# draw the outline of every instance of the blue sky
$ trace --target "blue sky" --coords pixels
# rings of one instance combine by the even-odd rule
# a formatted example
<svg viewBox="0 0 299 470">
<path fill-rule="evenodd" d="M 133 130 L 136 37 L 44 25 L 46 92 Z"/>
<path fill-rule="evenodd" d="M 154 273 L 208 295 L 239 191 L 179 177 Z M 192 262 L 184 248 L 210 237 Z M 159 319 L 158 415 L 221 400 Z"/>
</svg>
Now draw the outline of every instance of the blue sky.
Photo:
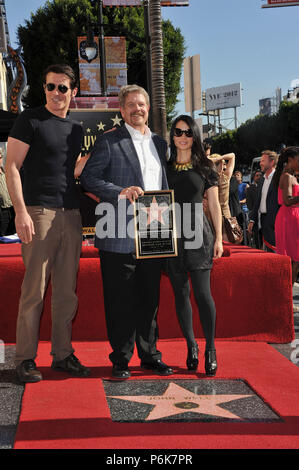
<svg viewBox="0 0 299 470">
<path fill-rule="evenodd" d="M 202 91 L 209 88 L 240 82 L 242 87 L 242 106 L 237 109 L 238 124 L 256 116 L 259 111 L 258 103 L 260 99 L 274 96 L 278 85 L 282 90 L 282 95 L 286 94 L 292 80 L 299 79 L 299 62 L 298 58 L 299 44 L 299 6 L 276 8 L 260 8 L 267 0 L 190 0 L 190 7 L 162 7 L 162 18 L 170 19 L 173 25 L 180 28 L 186 42 L 186 56 L 200 54 Z M 30 14 L 45 4 L 45 0 L 6 0 L 7 17 L 12 46 L 16 48 L 16 29 L 19 24 L 24 24 L 26 19 L 30 19 Z M 222 111 L 222 124 L 230 128 L 234 128 L 233 117 L 233 109 Z M 178 114 L 185 112 L 184 103 L 184 96 L 182 92 L 179 97 L 181 101 L 177 106 Z"/>
</svg>

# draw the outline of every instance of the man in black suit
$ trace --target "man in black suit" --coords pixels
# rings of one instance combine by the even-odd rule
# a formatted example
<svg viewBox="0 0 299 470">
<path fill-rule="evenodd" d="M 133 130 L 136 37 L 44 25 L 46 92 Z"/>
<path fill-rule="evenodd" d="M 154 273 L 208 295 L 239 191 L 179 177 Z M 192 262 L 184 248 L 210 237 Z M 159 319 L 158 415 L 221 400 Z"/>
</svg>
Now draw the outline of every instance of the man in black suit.
<svg viewBox="0 0 299 470">
<path fill-rule="evenodd" d="M 132 212 L 125 209 L 146 190 L 159 190 L 168 188 L 165 169 L 167 149 L 167 143 L 156 134 L 152 134 L 146 124 L 149 110 L 149 97 L 144 89 L 136 85 L 122 86 L 119 96 L 121 113 L 125 124 L 112 132 L 106 133 L 99 138 L 81 175 L 81 183 L 84 189 L 98 197 L 100 201 L 96 212 L 99 217 L 96 227 L 95 245 L 99 250 L 102 274 L 107 331 L 112 350 L 109 357 L 113 365 L 112 376 L 117 379 L 128 379 L 131 374 L 128 366 L 136 343 L 142 368 L 151 370 L 160 375 L 170 375 L 174 371 L 161 361 L 161 353 L 155 348 L 158 336 L 157 322 L 161 269 L 161 259 L 136 259 L 134 236 L 130 235 L 128 228 L 132 225 Z M 108 215 L 108 222 L 102 222 Z M 109 236 L 109 225 L 112 230 Z"/>
<path fill-rule="evenodd" d="M 261 171 L 259 170 L 254 172 L 252 184 L 246 189 L 246 202 L 249 212 L 249 220 L 252 220 L 252 212 L 254 208 L 258 195 L 258 183 L 260 179 L 263 176 Z M 258 227 L 258 224 L 254 224 L 252 232 L 253 234 L 253 247 L 260 249 L 262 246 L 262 239 L 260 231 Z"/>
<path fill-rule="evenodd" d="M 273 185 L 273 177 L 278 159 L 277 152 L 266 150 L 262 152 L 260 164 L 261 169 L 264 175 L 258 182 L 257 197 L 254 207 L 251 213 L 251 219 L 248 228 L 248 232 L 252 234 L 254 224 L 258 224 L 260 219 L 261 231 L 266 251 L 271 252 L 275 252 L 275 219 L 279 208 L 277 188 Z"/>
</svg>

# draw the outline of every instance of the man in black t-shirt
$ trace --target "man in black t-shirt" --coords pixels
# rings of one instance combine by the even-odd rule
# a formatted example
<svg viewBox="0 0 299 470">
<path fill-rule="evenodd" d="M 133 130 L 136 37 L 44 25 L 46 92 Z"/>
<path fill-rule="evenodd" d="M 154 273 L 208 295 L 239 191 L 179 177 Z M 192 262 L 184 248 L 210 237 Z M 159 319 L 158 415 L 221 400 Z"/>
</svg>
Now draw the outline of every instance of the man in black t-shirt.
<svg viewBox="0 0 299 470">
<path fill-rule="evenodd" d="M 76 81 L 73 70 L 68 65 L 51 65 L 44 73 L 43 82 L 46 99 L 46 106 L 23 111 L 17 119 L 8 138 L 6 172 L 8 190 L 12 199 L 16 215 L 15 220 L 16 230 L 22 242 L 22 255 L 26 270 L 22 286 L 17 324 L 16 347 L 16 371 L 21 382 L 36 382 L 42 380 L 42 374 L 36 369 L 35 359 L 38 345 L 40 318 L 43 307 L 43 298 L 50 276 L 52 285 L 52 347 L 51 352 L 53 356 L 52 369 L 83 377 L 89 375 L 90 370 L 82 365 L 73 353 L 71 341 L 72 321 L 77 310 L 76 281 L 82 242 L 82 227 L 75 185 L 74 169 L 81 150 L 83 131 L 80 124 L 69 119 L 67 115 L 70 102 L 77 92 Z M 21 183 L 20 172 L 21 167 L 23 172 Z"/>
</svg>

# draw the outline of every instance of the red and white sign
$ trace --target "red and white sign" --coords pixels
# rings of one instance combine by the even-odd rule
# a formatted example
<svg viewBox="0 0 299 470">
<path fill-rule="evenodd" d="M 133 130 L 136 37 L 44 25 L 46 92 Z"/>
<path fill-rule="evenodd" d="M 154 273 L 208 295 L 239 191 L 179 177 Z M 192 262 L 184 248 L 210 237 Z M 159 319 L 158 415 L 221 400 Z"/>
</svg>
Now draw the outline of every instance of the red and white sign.
<svg viewBox="0 0 299 470">
<path fill-rule="evenodd" d="M 293 6 L 299 5 L 299 1 L 297 0 L 267 0 L 267 4 L 263 5 L 262 4 L 262 8 L 276 7 Z"/>
<path fill-rule="evenodd" d="M 103 5 L 106 6 L 141 6 L 143 5 L 143 1 L 141 0 L 103 0 Z M 161 6 L 189 6 L 189 0 L 161 0 Z"/>
</svg>

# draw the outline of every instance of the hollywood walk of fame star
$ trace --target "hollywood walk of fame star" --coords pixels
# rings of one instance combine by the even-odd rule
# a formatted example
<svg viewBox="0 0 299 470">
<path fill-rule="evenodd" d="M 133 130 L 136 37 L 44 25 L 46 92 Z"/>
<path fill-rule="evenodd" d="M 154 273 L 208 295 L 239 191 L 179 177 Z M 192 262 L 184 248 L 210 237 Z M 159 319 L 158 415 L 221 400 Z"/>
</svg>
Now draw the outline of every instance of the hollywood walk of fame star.
<svg viewBox="0 0 299 470">
<path fill-rule="evenodd" d="M 158 204 L 155 196 L 154 196 L 151 203 L 149 207 L 141 207 L 141 210 L 147 213 L 148 217 L 147 221 L 147 225 L 150 225 L 153 221 L 157 220 L 162 225 L 166 225 L 165 221 L 163 219 L 163 213 L 168 209 L 168 205 L 164 206 Z"/>
<path fill-rule="evenodd" d="M 102 121 L 98 124 L 97 125 L 99 132 L 100 130 L 104 130 L 104 129 L 106 125 L 106 123 L 105 125 Z"/>
<path fill-rule="evenodd" d="M 252 397 L 252 395 L 217 394 L 215 395 L 199 395 L 188 390 L 176 384 L 171 382 L 163 395 L 151 396 L 142 395 L 138 396 L 110 396 L 107 398 L 111 398 L 146 404 L 154 405 L 154 407 L 146 418 L 146 421 L 158 419 L 180 414 L 190 411 L 194 413 L 209 415 L 213 416 L 240 420 L 241 418 L 235 414 L 219 406 L 220 404 L 244 398 Z"/>
<path fill-rule="evenodd" d="M 111 118 L 111 119 L 113 122 L 114 127 L 116 125 L 120 126 L 121 121 L 122 119 L 118 117 L 120 116 L 116 115 L 115 118 Z"/>
</svg>

